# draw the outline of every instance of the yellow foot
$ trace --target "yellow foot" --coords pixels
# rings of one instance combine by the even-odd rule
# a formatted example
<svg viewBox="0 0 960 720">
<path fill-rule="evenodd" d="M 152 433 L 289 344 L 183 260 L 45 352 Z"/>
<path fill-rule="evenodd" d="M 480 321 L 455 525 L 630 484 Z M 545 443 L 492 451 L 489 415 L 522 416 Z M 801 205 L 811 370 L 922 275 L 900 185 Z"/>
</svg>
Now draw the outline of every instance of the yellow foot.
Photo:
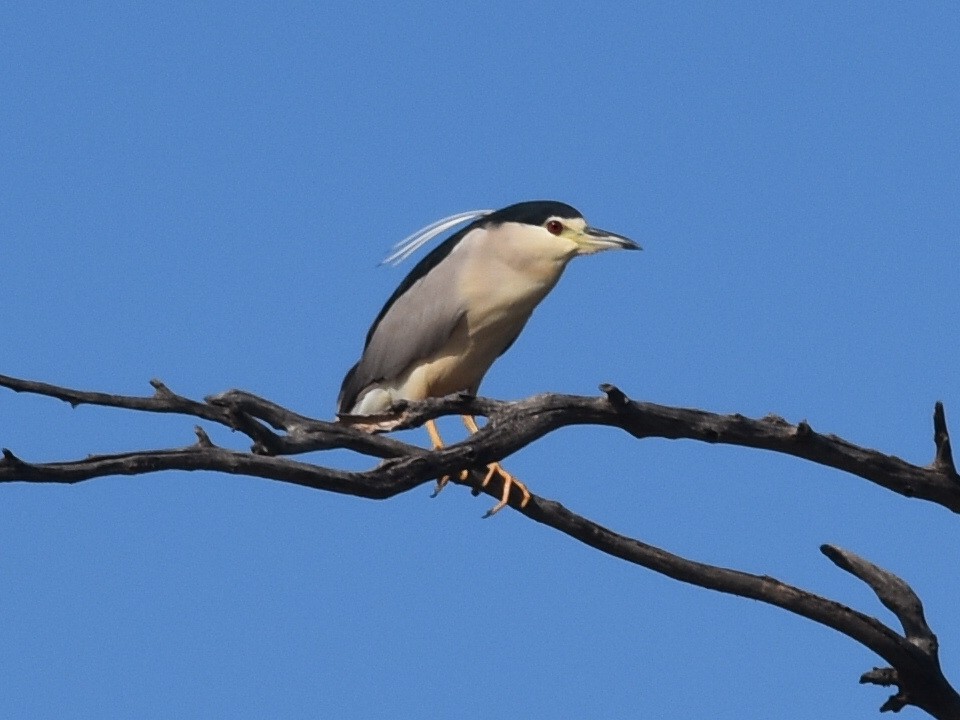
<svg viewBox="0 0 960 720">
<path fill-rule="evenodd" d="M 516 486 L 521 492 L 523 497 L 520 503 L 520 508 L 524 508 L 532 496 L 524 484 L 504 469 L 500 464 L 495 462 L 489 465 L 487 474 L 481 484 L 482 489 L 486 487 L 495 474 L 500 474 L 503 479 L 503 488 L 501 500 L 482 517 L 486 518 L 490 517 L 505 507 L 508 503 L 511 487 Z"/>
<path fill-rule="evenodd" d="M 524 508 L 532 496 L 525 485 L 508 472 L 498 463 L 488 464 L 488 469 L 480 487 L 485 488 L 490 482 L 495 474 L 500 474 L 503 479 L 503 489 L 500 501 L 482 517 L 486 518 L 492 516 L 505 507 L 508 503 L 511 488 L 516 485 L 523 495 L 519 508 Z M 434 450 L 442 449 L 444 445 L 434 421 L 430 420 L 425 423 Z M 446 475 L 438 479 L 431 497 L 436 497 L 452 479 L 453 475 Z M 472 416 L 462 416 L 464 423 L 471 433 L 477 433 L 478 427 Z M 460 481 L 467 481 L 470 476 L 470 470 L 464 469 L 458 475 Z"/>
</svg>

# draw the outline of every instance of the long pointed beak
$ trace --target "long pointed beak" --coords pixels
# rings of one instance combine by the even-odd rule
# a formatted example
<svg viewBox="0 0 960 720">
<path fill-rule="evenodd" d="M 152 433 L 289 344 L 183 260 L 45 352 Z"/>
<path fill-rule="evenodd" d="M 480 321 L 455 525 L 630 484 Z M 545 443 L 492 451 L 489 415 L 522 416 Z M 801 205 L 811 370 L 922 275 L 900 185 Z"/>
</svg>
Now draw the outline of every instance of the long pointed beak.
<svg viewBox="0 0 960 720">
<path fill-rule="evenodd" d="M 580 247 L 583 254 L 593 253 L 611 249 L 618 249 L 641 250 L 641 246 L 635 242 L 624 236 L 613 233 L 596 228 L 588 226 L 582 231 Z"/>
</svg>

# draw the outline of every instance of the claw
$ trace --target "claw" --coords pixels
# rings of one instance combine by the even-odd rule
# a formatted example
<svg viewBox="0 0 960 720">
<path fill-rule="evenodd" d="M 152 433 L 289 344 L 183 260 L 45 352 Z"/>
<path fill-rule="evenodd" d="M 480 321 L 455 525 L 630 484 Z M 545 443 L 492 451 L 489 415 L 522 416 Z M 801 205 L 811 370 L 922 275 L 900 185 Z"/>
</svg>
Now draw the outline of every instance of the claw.
<svg viewBox="0 0 960 720">
<path fill-rule="evenodd" d="M 434 498 L 444 489 L 451 479 L 451 475 L 445 475 L 437 480 L 435 488 L 429 497 Z M 458 476 L 461 481 L 466 481 L 469 476 L 469 470 L 461 470 Z"/>
<path fill-rule="evenodd" d="M 449 475 L 441 477 L 437 481 L 434 489 L 430 496 L 432 498 L 436 498 L 439 494 L 449 482 L 450 476 Z"/>
</svg>

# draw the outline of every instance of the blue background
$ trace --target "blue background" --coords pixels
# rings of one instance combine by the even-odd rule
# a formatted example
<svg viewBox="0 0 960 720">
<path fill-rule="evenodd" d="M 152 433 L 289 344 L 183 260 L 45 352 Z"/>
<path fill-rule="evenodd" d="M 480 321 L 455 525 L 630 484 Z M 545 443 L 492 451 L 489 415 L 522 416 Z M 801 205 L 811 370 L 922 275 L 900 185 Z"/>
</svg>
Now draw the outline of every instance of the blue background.
<svg viewBox="0 0 960 720">
<path fill-rule="evenodd" d="M 960 11 L 954 3 L 436 3 L 125 4 L 7 4 L 0 12 L 0 372 L 87 389 L 149 395 L 152 376 L 193 398 L 238 386 L 317 417 L 331 418 L 341 377 L 358 356 L 369 323 L 408 268 L 375 268 L 393 243 L 432 220 L 458 211 L 547 197 L 573 203 L 592 224 L 636 238 L 646 250 L 576 260 L 481 390 L 507 400 L 546 391 L 595 394 L 600 382 L 614 382 L 635 399 L 758 416 L 773 412 L 923 465 L 933 459 L 932 406 L 940 398 L 960 438 L 957 319 L 960 282 Z M 490 500 L 454 486 L 432 501 L 427 485 L 385 503 L 338 496 L 272 482 L 204 473 L 166 473 L 61 486 L 0 487 L 0 708 L 2 717 L 427 717 L 873 718 L 888 692 L 856 683 L 880 659 L 845 637 L 777 609 L 679 584 L 586 548 L 509 510 L 481 522 Z M 924 599 L 948 678 L 960 679 L 956 517 L 942 508 L 892 494 L 854 477 L 774 454 L 688 442 L 636 441 L 613 429 L 562 429 L 510 458 L 506 466 L 541 494 L 618 531 L 702 561 L 769 574 L 895 622 L 867 588 L 820 556 L 818 545 L 836 542 L 905 577 Z M 0 443 L 30 462 L 193 443 L 193 420 L 63 404 L 0 392 Z M 369 460 L 338 451 L 314 459 L 341 468 L 369 468 Z M 243 438 L 207 426 L 215 442 L 243 449 Z M 464 432 L 453 417 L 441 425 L 451 440 Z"/>
</svg>

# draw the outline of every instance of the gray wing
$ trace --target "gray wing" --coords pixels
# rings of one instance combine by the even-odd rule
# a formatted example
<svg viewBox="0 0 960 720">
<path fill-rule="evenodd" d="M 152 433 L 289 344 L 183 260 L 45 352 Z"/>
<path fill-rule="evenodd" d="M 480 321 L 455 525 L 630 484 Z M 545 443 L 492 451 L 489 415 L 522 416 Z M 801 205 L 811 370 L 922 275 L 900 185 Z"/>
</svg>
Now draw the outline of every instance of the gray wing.
<svg viewBox="0 0 960 720">
<path fill-rule="evenodd" d="M 395 380 L 417 362 L 434 355 L 450 338 L 466 312 L 459 289 L 459 259 L 452 254 L 457 244 L 447 241 L 436 248 L 415 267 L 387 302 L 368 334 L 366 346 L 360 360 L 345 377 L 338 401 L 339 413 L 349 413 L 361 393 L 370 386 L 382 381 Z"/>
</svg>

